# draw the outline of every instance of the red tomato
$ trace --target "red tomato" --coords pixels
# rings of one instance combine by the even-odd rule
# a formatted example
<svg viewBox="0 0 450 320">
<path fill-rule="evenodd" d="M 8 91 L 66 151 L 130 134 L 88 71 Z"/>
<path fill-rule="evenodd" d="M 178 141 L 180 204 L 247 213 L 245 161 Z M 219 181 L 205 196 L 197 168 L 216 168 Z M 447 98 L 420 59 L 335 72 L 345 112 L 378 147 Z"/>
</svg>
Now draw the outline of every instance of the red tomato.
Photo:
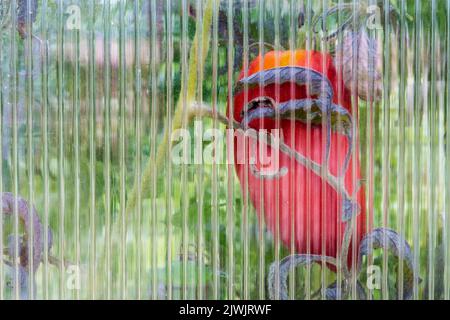
<svg viewBox="0 0 450 320">
<path fill-rule="evenodd" d="M 342 196 L 331 186 L 318 175 L 281 152 L 279 154 L 279 168 L 288 168 L 285 175 L 271 179 L 262 179 L 252 173 L 248 164 L 251 143 L 255 144 L 254 139 L 247 137 L 246 159 L 244 163 L 238 163 L 239 154 L 242 154 L 242 145 L 238 145 L 239 138 L 235 137 L 235 151 L 236 171 L 243 189 L 248 188 L 249 196 L 260 218 L 263 212 L 266 225 L 273 234 L 276 230 L 276 217 L 279 216 L 279 235 L 283 243 L 290 248 L 293 237 L 297 253 L 308 253 L 336 257 L 341 246 L 346 225 L 342 220 Z M 246 77 L 260 71 L 285 66 L 299 66 L 314 70 L 325 75 L 329 79 L 334 92 L 333 103 L 338 104 L 351 112 L 351 96 L 342 82 L 338 87 L 338 76 L 330 55 L 314 51 L 297 50 L 299 51 L 269 51 L 264 57 L 260 56 L 251 62 Z M 311 125 L 308 136 L 307 124 L 299 120 L 282 119 L 278 123 L 272 119 L 256 120 L 250 122 L 250 127 L 258 130 L 279 128 L 282 133 L 284 143 L 306 157 L 322 165 L 324 158 L 323 125 Z M 258 97 L 265 96 L 272 98 L 277 104 L 292 99 L 307 99 L 306 87 L 290 83 L 283 84 L 270 84 L 263 87 L 253 87 L 249 89 L 246 98 L 243 90 L 234 96 L 233 110 L 228 107 L 227 114 L 239 122 L 243 119 L 241 113 L 246 103 Z M 346 135 L 332 131 L 329 164 L 329 170 L 335 177 L 341 171 L 349 145 Z M 360 165 L 359 158 L 351 158 L 344 182 L 349 194 L 353 193 L 360 177 Z M 366 219 L 364 190 L 362 186 L 357 192 L 357 201 L 360 207 L 360 212 L 356 220 L 356 239 L 358 245 L 365 232 L 365 223 Z M 274 148 L 257 141 L 256 148 L 263 147 L 269 157 L 274 152 Z M 257 153 L 256 170 L 265 170 Z M 356 160 L 356 172 L 352 172 L 353 164 Z M 239 80 L 245 76 L 242 70 Z M 355 145 L 357 155 L 360 147 Z M 351 262 L 351 248 L 348 262 Z"/>
</svg>

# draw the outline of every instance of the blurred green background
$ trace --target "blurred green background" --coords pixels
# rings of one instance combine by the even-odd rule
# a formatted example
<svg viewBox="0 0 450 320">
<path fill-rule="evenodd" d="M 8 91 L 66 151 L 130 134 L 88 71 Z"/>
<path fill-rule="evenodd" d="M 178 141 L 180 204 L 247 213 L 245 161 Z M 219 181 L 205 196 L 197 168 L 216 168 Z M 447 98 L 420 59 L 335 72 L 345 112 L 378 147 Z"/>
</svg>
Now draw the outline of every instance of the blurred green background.
<svg viewBox="0 0 450 320">
<path fill-rule="evenodd" d="M 289 248 L 274 247 L 273 237 L 259 224 L 251 203 L 244 203 L 234 168 L 224 165 L 172 165 L 167 159 L 157 168 L 137 210 L 129 217 L 126 237 L 123 229 L 126 200 L 148 162 L 153 163 L 170 116 L 174 115 L 183 80 L 183 61 L 187 65 L 194 57 L 188 55 L 197 29 L 201 25 L 206 1 L 83 1 L 40 1 L 34 24 L 31 50 L 11 25 L 1 29 L 2 191 L 15 192 L 30 200 L 52 231 L 54 245 L 49 254 L 77 268 L 63 268 L 57 264 L 42 264 L 36 275 L 36 297 L 58 299 L 87 298 L 201 298 L 212 299 L 267 298 L 266 278 L 269 266 L 275 259 L 289 255 Z M 431 297 L 427 289 L 432 278 L 433 298 L 448 298 L 449 254 L 438 247 L 449 239 L 445 230 L 449 230 L 447 175 L 450 171 L 446 143 L 449 84 L 449 1 L 391 1 L 401 16 L 389 21 L 388 30 L 383 10 L 380 17 L 383 29 L 373 33 L 381 46 L 384 69 L 383 101 L 373 104 L 359 101 L 359 128 L 362 163 L 368 206 L 373 214 L 373 225 L 390 227 L 406 237 L 416 257 L 421 281 L 416 298 Z M 244 62 L 253 60 L 260 48 L 285 50 L 307 47 L 328 51 L 334 44 L 313 43 L 310 21 L 300 29 L 297 21 L 303 7 L 311 7 L 316 14 L 335 5 L 338 1 L 261 1 L 221 1 L 212 17 L 217 19 L 209 32 L 212 44 L 203 66 L 197 67 L 204 79 L 195 85 L 199 99 L 225 113 L 230 79 L 235 82 Z M 298 268 L 290 281 L 296 299 L 310 298 L 324 282 L 329 285 L 336 279 L 334 274 L 315 265 L 310 269 Z M 386 273 L 388 298 L 395 299 L 398 260 L 389 255 Z M 66 23 L 74 12 L 66 10 L 72 5 L 80 9 L 80 29 L 70 29 Z M 75 269 L 80 275 L 80 290 L 73 290 L 67 285 Z M 4 218 L 3 241 L 13 227 L 11 219 Z M 376 251 L 374 263 L 383 267 L 382 252 Z M 10 120 L 14 104 L 18 107 L 16 125 Z M 212 120 L 202 119 L 204 128 L 213 128 Z M 374 299 L 382 298 L 382 290 L 374 290 Z M 3 299 L 12 294 L 3 287 Z M 331 29 L 341 22 L 330 20 Z"/>
</svg>

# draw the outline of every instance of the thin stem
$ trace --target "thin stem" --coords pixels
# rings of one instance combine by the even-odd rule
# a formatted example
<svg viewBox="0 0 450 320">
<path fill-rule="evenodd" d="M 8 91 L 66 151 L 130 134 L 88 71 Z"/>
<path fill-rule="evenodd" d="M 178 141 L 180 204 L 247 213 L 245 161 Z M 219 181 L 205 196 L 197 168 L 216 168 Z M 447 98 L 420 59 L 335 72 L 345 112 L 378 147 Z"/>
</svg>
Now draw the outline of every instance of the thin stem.
<svg viewBox="0 0 450 320">
<path fill-rule="evenodd" d="M 327 181 L 331 187 L 337 191 L 338 193 L 351 200 L 354 199 L 354 195 L 350 196 L 338 177 L 334 176 L 327 169 L 324 174 L 322 171 L 322 165 L 304 156 L 291 148 L 282 141 L 280 141 L 278 146 L 280 151 L 293 158 L 302 165 Z M 215 112 L 205 105 L 192 104 L 189 110 L 188 116 L 191 120 L 194 116 L 215 118 L 220 122 L 228 126 L 230 122 L 226 116 L 218 112 Z M 245 134 L 255 139 L 259 139 L 271 146 L 275 146 L 269 137 L 269 134 L 261 132 L 259 136 L 250 130 L 247 130 Z M 233 128 L 238 129 L 245 130 L 245 127 L 235 120 L 232 120 Z"/>
<path fill-rule="evenodd" d="M 186 103 L 195 100 L 198 77 L 198 65 L 205 65 L 205 61 L 208 55 L 210 41 L 210 32 L 212 21 L 212 5 L 214 0 L 209 0 L 205 8 L 204 13 L 202 27 L 197 29 L 189 55 L 190 58 L 188 70 L 183 70 L 183 72 L 188 72 L 187 90 Z M 183 104 L 182 93 L 186 90 L 181 88 L 171 128 L 167 127 L 165 129 L 163 139 L 158 148 L 155 159 L 150 159 L 147 163 L 143 172 L 140 188 L 142 195 L 148 195 L 152 180 L 152 174 L 155 166 L 157 171 L 164 162 L 167 149 L 171 147 L 170 135 L 172 132 L 182 127 L 183 117 Z M 137 178 L 131 191 L 127 202 L 126 211 L 128 217 L 136 205 L 139 187 Z M 199 47 L 203 49 L 201 56 L 202 61 L 198 61 L 197 57 L 199 56 L 197 53 Z M 200 41 L 202 42 L 200 47 Z"/>
</svg>

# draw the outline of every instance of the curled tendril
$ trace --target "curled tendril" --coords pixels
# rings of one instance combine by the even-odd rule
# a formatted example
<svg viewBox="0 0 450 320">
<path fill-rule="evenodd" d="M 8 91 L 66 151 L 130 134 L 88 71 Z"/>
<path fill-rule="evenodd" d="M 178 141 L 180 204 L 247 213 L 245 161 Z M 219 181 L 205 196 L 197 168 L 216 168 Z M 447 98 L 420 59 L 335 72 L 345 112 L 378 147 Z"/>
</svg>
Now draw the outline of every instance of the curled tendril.
<svg viewBox="0 0 450 320">
<path fill-rule="evenodd" d="M 307 254 L 296 254 L 285 257 L 281 260 L 279 264 L 275 262 L 271 264 L 269 273 L 268 278 L 268 283 L 269 299 L 275 299 L 278 297 L 282 300 L 288 300 L 288 295 L 287 280 L 289 273 L 289 271 L 297 266 L 306 266 L 316 262 L 324 262 L 332 265 L 337 266 L 337 262 L 335 258 L 327 256 Z"/>
<path fill-rule="evenodd" d="M 325 115 L 326 132 L 325 161 L 324 167 L 327 167 L 330 153 L 331 135 L 331 130 L 339 131 L 346 135 L 349 146 L 339 177 L 343 177 L 347 171 L 350 160 L 352 149 L 352 126 L 353 122 L 351 114 L 344 108 L 336 104 L 332 103 L 334 93 L 328 78 L 319 72 L 307 68 L 294 66 L 285 66 L 266 70 L 255 73 L 248 77 L 241 79 L 235 87 L 235 93 L 239 94 L 246 88 L 252 88 L 258 86 L 264 86 L 276 84 L 279 85 L 290 82 L 300 86 L 307 85 L 310 95 L 316 95 L 317 99 L 294 99 L 279 103 L 277 107 L 275 107 L 276 102 L 269 97 L 259 97 L 249 102 L 243 109 L 241 124 L 246 129 L 253 120 L 264 118 L 298 120 L 308 123 L 317 124 L 321 124 Z"/>
<path fill-rule="evenodd" d="M 348 281 L 344 281 L 338 288 L 337 282 L 332 283 L 332 284 L 325 289 L 325 298 L 328 300 L 336 300 L 344 298 L 348 295 L 349 289 Z M 356 289 L 357 299 L 360 300 L 366 300 L 367 298 L 365 291 L 360 281 L 356 281 Z"/>
<path fill-rule="evenodd" d="M 8 236 L 8 245 L 6 251 L 7 255 L 14 261 L 17 256 L 19 257 L 19 263 L 21 267 L 28 271 L 35 272 L 38 268 L 42 259 L 44 244 L 44 229 L 41 223 L 35 208 L 30 208 L 27 201 L 20 197 L 16 197 L 11 193 L 4 193 L 1 195 L 3 216 L 13 216 L 16 211 L 15 209 L 17 204 L 17 213 L 20 221 L 24 226 L 25 232 L 25 236 L 13 235 Z M 52 245 L 52 235 L 50 229 L 49 230 L 47 247 L 49 251 Z M 29 256 L 29 245 L 32 244 L 32 260 Z"/>
<path fill-rule="evenodd" d="M 249 88 L 274 84 L 281 85 L 290 82 L 299 85 L 305 85 L 309 87 L 309 91 L 311 95 L 317 95 L 326 101 L 323 105 L 331 105 L 331 102 L 333 94 L 332 86 L 328 79 L 321 73 L 311 69 L 297 66 L 284 66 L 286 67 L 281 67 L 264 70 L 253 74 L 245 78 L 242 78 L 236 85 L 235 90 L 235 94 L 242 92 L 246 86 Z"/>
<path fill-rule="evenodd" d="M 352 28 L 354 23 L 354 15 L 355 13 L 353 9 L 353 5 L 348 3 L 343 4 L 339 4 L 329 8 L 328 10 L 321 14 L 316 16 L 312 23 L 312 27 L 313 33 L 318 34 L 321 30 L 327 34 L 322 38 L 327 41 L 331 40 L 337 37 L 340 33 L 349 28 Z M 329 33 L 326 23 L 327 19 L 334 14 L 337 13 L 341 14 L 344 10 L 350 13 L 346 19 L 339 25 L 336 28 L 333 32 Z"/>
<path fill-rule="evenodd" d="M 312 29 L 313 33 L 317 34 L 321 31 L 325 33 L 324 40 L 327 41 L 335 39 L 338 35 L 346 30 L 357 30 L 362 26 L 367 25 L 367 22 L 373 13 L 369 12 L 367 5 L 362 5 L 356 6 L 351 3 L 345 3 L 332 6 L 322 13 L 315 16 L 312 23 Z M 328 18 L 337 13 L 342 14 L 343 12 L 347 12 L 348 16 L 342 23 L 338 25 L 334 31 L 328 34 L 327 23 Z M 389 13 L 391 22 L 395 23 L 401 15 L 400 11 L 389 1 L 387 10 Z M 382 10 L 385 6 L 385 0 L 378 0 L 377 6 Z M 412 21 L 413 19 L 410 15 L 406 14 L 407 21 Z"/>
<path fill-rule="evenodd" d="M 411 276 L 404 279 L 403 292 L 402 299 L 412 299 L 414 283 L 419 283 L 421 280 L 414 262 L 411 249 L 408 243 L 397 233 L 391 229 L 383 228 L 377 228 L 363 238 L 360 244 L 356 273 L 360 275 L 362 268 L 362 258 L 372 253 L 374 249 L 383 249 L 391 252 L 397 257 L 405 261 L 408 268 L 411 272 Z M 303 255 L 290 255 L 281 260 L 279 264 L 274 262 L 271 266 L 268 278 L 268 285 L 270 298 L 274 299 L 278 297 L 283 300 L 288 299 L 287 277 L 290 269 L 299 265 L 309 265 L 315 262 L 324 262 L 337 266 L 335 258 L 318 255 Z M 347 296 L 349 292 L 350 273 L 346 275 L 339 289 L 336 282 L 326 288 L 324 294 L 326 299 L 333 300 Z M 356 287 L 357 299 L 366 299 L 366 293 L 361 283 L 357 280 Z M 277 278 L 276 276 L 276 270 L 279 270 Z"/>
<path fill-rule="evenodd" d="M 326 11 L 321 14 L 317 15 L 313 21 L 312 25 L 312 29 L 314 33 L 319 33 L 319 26 L 322 31 L 328 31 L 327 29 L 326 22 L 328 18 L 332 15 L 337 12 L 341 13 L 343 11 L 350 11 L 351 13 L 350 17 L 340 26 L 337 27 L 337 30 L 343 29 L 350 24 L 353 18 L 353 5 L 349 3 L 345 3 L 343 4 L 339 4 L 331 7 Z M 337 36 L 337 31 L 336 34 Z"/>
<path fill-rule="evenodd" d="M 383 249 L 390 252 L 400 259 L 404 260 L 407 266 L 412 273 L 412 277 L 406 278 L 404 285 L 404 290 L 402 298 L 406 300 L 411 299 L 413 294 L 413 284 L 420 282 L 417 269 L 415 265 L 411 249 L 407 241 L 395 231 L 387 228 L 376 228 L 364 237 L 360 243 L 359 249 L 358 266 L 358 272 L 360 272 L 362 267 L 362 257 L 372 254 L 374 249 Z"/>
</svg>

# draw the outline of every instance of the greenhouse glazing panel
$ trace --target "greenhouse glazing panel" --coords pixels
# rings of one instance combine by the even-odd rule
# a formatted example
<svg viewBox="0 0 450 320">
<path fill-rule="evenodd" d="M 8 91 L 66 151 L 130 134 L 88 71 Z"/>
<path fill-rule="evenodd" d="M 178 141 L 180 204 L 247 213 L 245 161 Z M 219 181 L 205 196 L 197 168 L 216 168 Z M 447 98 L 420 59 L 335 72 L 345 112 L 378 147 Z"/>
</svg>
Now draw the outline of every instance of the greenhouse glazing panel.
<svg viewBox="0 0 450 320">
<path fill-rule="evenodd" d="M 450 189 L 446 183 L 450 178 L 450 121 L 450 0 L 203 0 L 101 0 L 0 0 L 0 103 L 1 107 L 0 190 L 2 205 L 0 220 L 0 299 L 446 299 L 450 298 Z"/>
</svg>

